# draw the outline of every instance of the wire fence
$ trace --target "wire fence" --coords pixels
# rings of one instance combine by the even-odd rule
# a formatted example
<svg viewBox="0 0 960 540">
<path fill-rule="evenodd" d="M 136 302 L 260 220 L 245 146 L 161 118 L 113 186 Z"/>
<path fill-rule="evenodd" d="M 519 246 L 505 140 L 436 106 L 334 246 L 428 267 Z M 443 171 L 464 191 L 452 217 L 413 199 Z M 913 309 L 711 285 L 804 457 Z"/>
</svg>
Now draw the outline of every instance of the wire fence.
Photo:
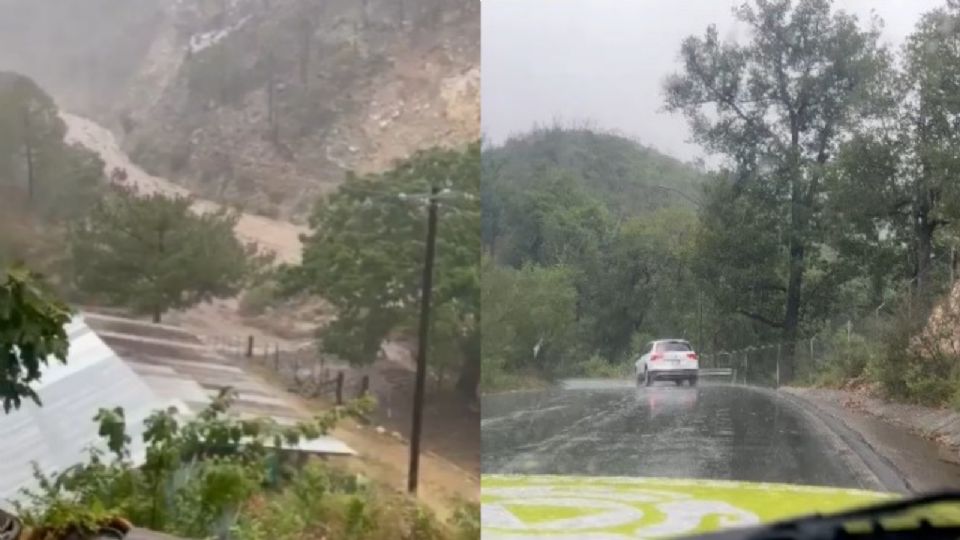
<svg viewBox="0 0 960 540">
<path fill-rule="evenodd" d="M 321 354 L 311 345 L 295 347 L 287 346 L 283 347 L 277 342 L 258 341 L 252 336 L 216 336 L 207 339 L 212 347 L 221 354 L 267 370 L 280 379 L 286 389 L 291 392 L 307 398 L 333 398 L 338 405 L 342 405 L 347 400 L 366 395 L 370 392 L 370 377 L 346 363 L 328 358 Z"/>
<path fill-rule="evenodd" d="M 849 330 L 845 341 L 825 334 L 797 340 L 754 345 L 732 350 L 722 350 L 714 352 L 700 353 L 700 365 L 701 369 L 730 370 L 733 382 L 740 384 L 775 387 L 802 381 L 810 382 L 838 363 L 856 361 L 856 342 L 852 340 Z"/>
</svg>

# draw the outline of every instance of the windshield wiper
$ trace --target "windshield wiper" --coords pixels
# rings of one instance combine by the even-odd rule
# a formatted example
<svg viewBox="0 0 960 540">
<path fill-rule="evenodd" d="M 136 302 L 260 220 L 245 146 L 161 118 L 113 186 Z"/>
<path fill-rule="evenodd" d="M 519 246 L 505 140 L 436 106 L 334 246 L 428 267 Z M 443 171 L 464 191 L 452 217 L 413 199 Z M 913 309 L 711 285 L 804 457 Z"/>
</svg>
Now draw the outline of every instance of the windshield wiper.
<svg viewBox="0 0 960 540">
<path fill-rule="evenodd" d="M 925 517 L 920 517 L 908 526 L 899 525 L 895 527 L 885 526 L 882 521 L 894 518 L 903 518 L 906 511 L 914 511 L 939 503 L 960 503 L 960 491 L 945 491 L 871 506 L 841 513 L 826 515 L 817 514 L 755 527 L 734 529 L 701 535 L 686 537 L 691 539 L 714 540 L 743 540 L 886 539 L 920 539 L 927 540 L 948 539 L 952 540 L 960 538 L 960 504 L 957 510 L 958 519 L 948 525 L 935 525 Z M 850 528 L 853 523 L 859 527 Z"/>
</svg>

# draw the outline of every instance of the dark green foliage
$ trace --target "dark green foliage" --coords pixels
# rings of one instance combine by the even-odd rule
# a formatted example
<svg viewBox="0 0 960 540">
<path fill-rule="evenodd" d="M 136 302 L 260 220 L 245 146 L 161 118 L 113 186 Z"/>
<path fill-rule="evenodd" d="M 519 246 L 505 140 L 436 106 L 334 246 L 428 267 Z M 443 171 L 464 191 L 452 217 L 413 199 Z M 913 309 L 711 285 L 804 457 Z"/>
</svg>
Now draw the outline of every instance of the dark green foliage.
<svg viewBox="0 0 960 540">
<path fill-rule="evenodd" d="M 39 397 L 29 385 L 40 380 L 40 370 L 51 358 L 66 362 L 69 344 L 64 327 L 70 320 L 71 310 L 45 289 L 41 277 L 21 267 L 15 267 L 0 272 L 0 359 L 2 366 L 0 377 L 0 394 L 5 412 L 9 412 L 11 408 L 19 408 L 22 398 L 29 398 L 40 405 Z"/>
<path fill-rule="evenodd" d="M 0 190 L 47 219 L 64 220 L 82 214 L 95 200 L 102 180 L 103 163 L 96 155 L 84 149 L 69 146 L 64 143 L 66 127 L 53 100 L 30 79 L 14 73 L 0 72 Z M 9 210 L 23 210 L 12 204 Z"/>
<path fill-rule="evenodd" d="M 151 314 L 158 323 L 164 311 L 187 306 L 215 297 L 222 297 L 235 293 L 264 261 L 256 252 L 255 246 L 242 244 L 232 232 L 238 216 L 226 210 L 199 214 L 191 211 L 191 200 L 184 198 L 171 198 L 158 194 L 142 196 L 130 191 L 117 189 L 97 205 L 85 219 L 76 225 L 72 238 L 72 261 L 77 288 L 90 297 L 128 307 L 138 313 Z"/>
<path fill-rule="evenodd" d="M 581 130 L 539 130 L 484 152 L 483 242 L 490 259 L 484 267 L 484 387 L 491 388 L 511 385 L 518 375 L 550 378 L 555 376 L 620 373 L 638 347 L 637 340 L 663 333 L 677 337 L 695 337 L 699 290 L 691 272 L 697 225 L 694 209 L 700 198 L 699 185 L 707 178 L 696 170 L 623 138 Z"/>
<path fill-rule="evenodd" d="M 302 264 L 286 272 L 286 288 L 317 293 L 337 308 L 337 319 L 321 331 L 323 349 L 352 362 L 363 364 L 373 362 L 383 342 L 392 331 L 415 328 L 418 313 L 426 234 L 426 203 L 424 197 L 433 186 L 450 191 L 441 196 L 434 277 L 432 351 L 431 366 L 460 365 L 460 388 L 469 395 L 475 391 L 479 353 L 479 216 L 480 152 L 478 143 L 461 150 L 436 149 L 420 152 L 386 172 L 362 177 L 350 176 L 338 191 L 318 203 L 309 221 L 313 232 L 306 237 Z"/>
<path fill-rule="evenodd" d="M 122 410 L 101 410 L 95 419 L 100 425 L 100 434 L 117 458 L 108 464 L 98 451 L 92 451 L 89 461 L 48 478 L 38 473 L 39 489 L 25 491 L 27 504 L 19 503 L 18 513 L 30 526 L 57 527 L 78 523 L 88 526 L 92 516 L 121 516 L 142 526 L 192 537 L 205 537 L 219 533 L 229 528 L 243 504 L 266 484 L 269 459 L 277 459 L 279 443 L 292 444 L 327 433 L 345 415 L 363 415 L 369 413 L 371 402 L 360 401 L 330 411 L 293 427 L 285 428 L 265 419 L 239 420 L 225 413 L 233 398 L 232 392 L 226 390 L 196 418 L 180 423 L 175 410 L 157 411 L 148 418 L 143 439 L 147 448 L 145 464 L 137 468 L 129 460 L 129 437 L 126 433 Z"/>
<path fill-rule="evenodd" d="M 502 180 L 511 186 L 521 188 L 539 180 L 545 171 L 556 171 L 568 175 L 576 185 L 587 190 L 616 216 L 631 215 L 669 205 L 690 205 L 696 200 L 703 177 L 696 168 L 621 136 L 578 128 L 553 127 L 535 130 L 520 137 L 516 137 L 499 147 L 489 149 L 485 155 L 485 164 L 494 174 L 484 176 L 484 190 L 500 188 L 487 182 L 489 177 L 496 182 Z"/>
<path fill-rule="evenodd" d="M 572 270 L 563 266 L 545 267 L 528 265 L 519 270 L 493 265 L 491 261 L 485 261 L 482 281 L 483 335 L 483 384 L 486 388 L 507 386 L 510 382 L 501 378 L 506 374 L 523 373 L 548 377 L 562 371 L 565 362 L 576 362 L 575 315 L 577 297 Z"/>
<path fill-rule="evenodd" d="M 54 532 L 78 527 L 89 531 L 110 518 L 122 517 L 142 527 L 191 538 L 230 537 L 247 540 L 273 539 L 290 540 L 311 537 L 370 539 L 402 538 L 413 540 L 460 538 L 455 535 L 471 526 L 464 518 L 446 527 L 419 505 L 386 493 L 361 477 L 338 470 L 316 459 L 297 469 L 278 448 L 327 433 L 345 416 L 365 416 L 373 405 L 365 399 L 332 410 L 293 427 L 283 427 L 268 419 L 240 420 L 226 413 L 234 394 L 225 390 L 210 406 L 194 418 L 184 421 L 173 411 L 157 411 L 149 417 L 143 439 L 146 446 L 146 461 L 136 468 L 130 460 L 122 411 L 101 411 L 97 418 L 103 438 L 117 450 L 115 459 L 108 462 L 100 452 L 92 450 L 89 461 L 49 477 L 37 472 L 38 489 L 28 490 L 16 505 L 18 515 L 29 525 Z"/>
<path fill-rule="evenodd" d="M 823 204 L 826 168 L 832 163 L 833 151 L 851 129 L 876 116 L 884 102 L 890 57 L 878 43 L 879 31 L 875 28 L 861 29 L 856 19 L 832 8 L 828 0 L 758 0 L 754 5 L 744 4 L 734 14 L 753 31 L 748 43 L 722 44 L 715 26 L 709 27 L 703 37 L 688 37 L 681 46 L 682 70 L 665 85 L 667 108 L 686 115 L 696 140 L 709 151 L 723 155 L 734 172 L 732 185 L 723 194 L 723 205 L 706 205 L 710 210 L 725 212 L 732 208 L 739 218 L 738 226 L 710 230 L 714 254 L 739 242 L 763 246 L 766 256 L 759 266 L 766 275 L 756 276 L 750 291 L 736 285 L 737 306 L 726 302 L 723 306 L 779 331 L 783 340 L 791 343 L 799 336 L 805 323 L 815 323 L 822 314 L 808 308 L 819 301 L 811 298 L 823 287 L 815 281 L 831 272 L 823 266 L 830 261 L 823 249 Z M 792 349 L 784 362 L 787 373 L 791 373 Z"/>
</svg>

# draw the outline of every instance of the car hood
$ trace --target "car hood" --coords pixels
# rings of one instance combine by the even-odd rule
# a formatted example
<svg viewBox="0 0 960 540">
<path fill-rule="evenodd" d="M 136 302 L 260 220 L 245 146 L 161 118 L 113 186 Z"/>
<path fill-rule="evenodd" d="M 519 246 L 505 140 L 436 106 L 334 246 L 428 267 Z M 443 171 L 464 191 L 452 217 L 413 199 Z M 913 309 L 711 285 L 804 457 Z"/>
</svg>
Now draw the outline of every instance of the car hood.
<svg viewBox="0 0 960 540">
<path fill-rule="evenodd" d="M 897 495 L 870 491 L 782 484 L 679 479 L 563 476 L 482 475 L 482 538 L 490 540 L 617 540 L 672 537 L 710 532 L 729 527 L 753 525 L 816 513 L 833 513 L 890 499 Z"/>
</svg>

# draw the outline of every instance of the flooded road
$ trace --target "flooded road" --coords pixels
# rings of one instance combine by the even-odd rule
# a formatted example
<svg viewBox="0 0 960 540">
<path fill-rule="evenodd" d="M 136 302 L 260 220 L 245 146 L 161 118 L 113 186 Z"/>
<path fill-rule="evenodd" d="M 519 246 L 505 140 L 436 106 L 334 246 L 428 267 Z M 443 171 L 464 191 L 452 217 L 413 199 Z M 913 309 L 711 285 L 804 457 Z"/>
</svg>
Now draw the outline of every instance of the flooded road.
<svg viewBox="0 0 960 540">
<path fill-rule="evenodd" d="M 483 398 L 483 473 L 666 477 L 771 482 L 877 489 L 883 487 L 850 449 L 843 446 L 822 423 L 792 402 L 777 397 L 775 392 L 738 386 L 704 384 L 697 388 L 666 386 L 638 388 L 628 382 L 602 381 L 569 381 L 566 388 L 496 395 Z"/>
</svg>

